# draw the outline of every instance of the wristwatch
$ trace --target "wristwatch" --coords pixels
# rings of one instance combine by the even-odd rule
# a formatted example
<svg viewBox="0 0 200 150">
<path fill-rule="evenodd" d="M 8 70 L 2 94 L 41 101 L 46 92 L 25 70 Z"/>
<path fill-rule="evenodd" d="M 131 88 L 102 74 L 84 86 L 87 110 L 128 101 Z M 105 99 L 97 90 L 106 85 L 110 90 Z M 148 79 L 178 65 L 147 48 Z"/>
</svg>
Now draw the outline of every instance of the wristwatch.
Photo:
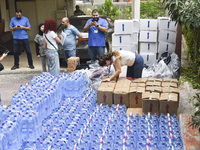
<svg viewBox="0 0 200 150">
<path fill-rule="evenodd" d="M 99 26 L 100 25 L 95 26 L 98 28 Z"/>
</svg>

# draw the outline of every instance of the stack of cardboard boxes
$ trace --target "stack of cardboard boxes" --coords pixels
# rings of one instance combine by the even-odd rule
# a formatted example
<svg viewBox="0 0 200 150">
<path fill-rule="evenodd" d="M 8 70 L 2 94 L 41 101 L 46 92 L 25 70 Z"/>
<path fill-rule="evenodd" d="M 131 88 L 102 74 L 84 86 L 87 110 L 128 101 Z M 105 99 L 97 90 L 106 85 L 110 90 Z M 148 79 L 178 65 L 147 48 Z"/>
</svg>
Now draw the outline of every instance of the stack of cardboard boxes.
<svg viewBox="0 0 200 150">
<path fill-rule="evenodd" d="M 114 29 L 114 33 L 112 35 L 112 50 L 125 50 L 133 52 L 138 52 L 138 42 L 139 24 L 139 20 L 135 19 L 131 20 L 115 20 L 114 24 L 115 28 Z"/>
<path fill-rule="evenodd" d="M 156 60 L 157 48 L 157 19 L 140 19 L 140 27 L 139 44 L 139 51 L 141 56 L 143 57 L 144 61 L 145 64 L 149 65 Z"/>
<path fill-rule="evenodd" d="M 141 112 L 148 114 L 149 111 L 152 115 L 156 113 L 159 115 L 162 113 L 165 114 L 170 113 L 171 115 L 176 114 L 177 114 L 177 112 L 179 101 L 178 81 L 175 79 L 163 78 L 165 79 L 147 78 L 141 78 L 131 81 L 125 78 L 119 78 L 117 82 L 115 83 L 106 82 L 102 82 L 102 83 L 98 90 L 97 95 L 97 101 L 99 104 L 104 103 L 102 104 L 107 104 L 110 106 L 113 104 L 117 105 L 118 104 L 122 105 L 124 104 L 128 108 L 128 112 L 133 112 L 134 115 L 137 111 L 137 113 L 141 114 Z"/>
<path fill-rule="evenodd" d="M 158 51 L 159 57 L 160 57 L 162 53 L 167 52 L 170 54 L 174 52 L 175 52 L 176 42 L 176 34 L 177 26 L 175 21 L 171 21 L 168 17 L 158 17 Z"/>
</svg>

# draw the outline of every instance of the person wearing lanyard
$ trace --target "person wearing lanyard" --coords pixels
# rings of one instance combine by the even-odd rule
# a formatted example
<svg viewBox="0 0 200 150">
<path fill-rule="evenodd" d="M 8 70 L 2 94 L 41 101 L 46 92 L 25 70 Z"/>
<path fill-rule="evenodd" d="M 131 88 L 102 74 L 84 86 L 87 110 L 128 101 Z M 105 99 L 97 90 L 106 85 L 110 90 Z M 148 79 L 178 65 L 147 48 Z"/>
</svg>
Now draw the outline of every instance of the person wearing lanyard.
<svg viewBox="0 0 200 150">
<path fill-rule="evenodd" d="M 94 9 L 92 12 L 92 18 L 87 21 L 83 29 L 86 33 L 87 31 L 89 32 L 88 45 L 89 48 L 88 48 L 90 56 L 90 58 L 94 64 L 95 60 L 96 62 L 96 55 L 98 55 L 98 57 L 103 56 L 105 52 L 105 33 L 107 33 L 108 29 L 108 24 L 106 20 L 102 18 L 99 17 L 99 14 L 97 9 Z"/>
</svg>

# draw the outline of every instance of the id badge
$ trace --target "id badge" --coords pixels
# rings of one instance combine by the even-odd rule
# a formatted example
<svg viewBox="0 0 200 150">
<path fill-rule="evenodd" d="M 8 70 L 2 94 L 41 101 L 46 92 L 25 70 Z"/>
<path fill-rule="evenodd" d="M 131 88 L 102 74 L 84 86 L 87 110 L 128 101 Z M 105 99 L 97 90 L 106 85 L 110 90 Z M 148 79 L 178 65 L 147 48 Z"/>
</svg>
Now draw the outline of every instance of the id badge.
<svg viewBox="0 0 200 150">
<path fill-rule="evenodd" d="M 93 31 L 95 32 L 93 33 L 98 33 L 98 29 Z"/>
</svg>

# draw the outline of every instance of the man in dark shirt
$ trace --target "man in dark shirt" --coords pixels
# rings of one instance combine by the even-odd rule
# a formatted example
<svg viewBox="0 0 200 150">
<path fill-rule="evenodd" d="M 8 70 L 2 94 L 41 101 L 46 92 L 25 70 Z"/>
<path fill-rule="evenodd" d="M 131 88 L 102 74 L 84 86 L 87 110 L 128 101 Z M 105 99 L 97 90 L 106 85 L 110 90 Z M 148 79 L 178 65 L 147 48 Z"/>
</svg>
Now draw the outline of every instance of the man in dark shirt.
<svg viewBox="0 0 200 150">
<path fill-rule="evenodd" d="M 75 6 L 76 10 L 74 12 L 74 16 L 85 15 L 85 13 L 81 10 L 80 9 L 79 5 L 77 5 Z"/>
</svg>

